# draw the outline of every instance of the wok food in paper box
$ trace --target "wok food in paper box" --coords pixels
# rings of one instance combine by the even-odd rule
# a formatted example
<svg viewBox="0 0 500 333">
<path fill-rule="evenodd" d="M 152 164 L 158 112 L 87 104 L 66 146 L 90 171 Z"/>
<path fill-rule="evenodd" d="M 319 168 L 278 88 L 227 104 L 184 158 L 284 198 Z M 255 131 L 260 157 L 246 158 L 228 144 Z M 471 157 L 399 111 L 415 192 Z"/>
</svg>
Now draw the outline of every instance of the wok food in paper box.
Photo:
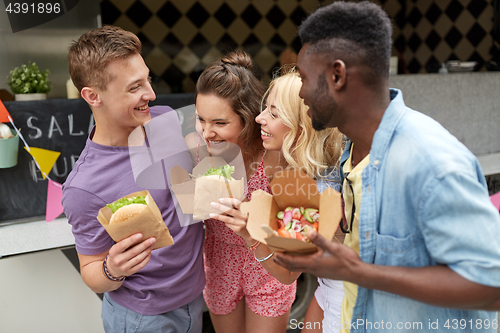
<svg viewBox="0 0 500 333">
<path fill-rule="evenodd" d="M 271 183 L 272 195 L 264 191 L 260 190 L 253 192 L 251 201 L 242 203 L 240 208 L 243 213 L 248 215 L 247 228 L 252 238 L 256 239 L 269 246 L 272 251 L 284 252 L 291 255 L 305 255 L 313 253 L 318 250 L 317 246 L 297 236 L 294 240 L 289 231 L 289 237 L 282 232 L 286 225 L 292 229 L 300 224 L 304 225 L 311 224 L 313 228 L 315 222 L 319 234 L 328 239 L 332 240 L 342 216 L 340 193 L 329 187 L 319 194 L 315 180 L 296 170 L 286 170 L 277 173 Z M 293 219 L 294 211 L 297 215 L 297 219 L 301 222 L 289 224 L 288 218 Z M 301 216 L 294 210 L 302 210 Z M 301 221 L 302 217 L 313 221 Z M 281 227 L 280 234 L 286 237 L 280 236 L 277 231 Z M 292 211 L 291 216 L 285 211 Z M 283 215 L 277 214 L 283 211 Z M 285 222 L 285 225 L 278 225 Z"/>
<path fill-rule="evenodd" d="M 156 238 L 154 249 L 165 247 L 174 244 L 174 242 L 167 227 L 164 222 L 160 211 L 149 192 L 145 190 L 146 191 L 134 192 L 100 209 L 97 218 L 114 241 L 118 242 L 136 233 L 142 233 L 143 240 L 152 237 Z"/>
<path fill-rule="evenodd" d="M 318 209 L 301 207 L 288 207 L 283 211 L 279 211 L 276 215 L 278 228 L 276 231 L 280 237 L 296 239 L 303 241 L 308 241 L 308 235 L 309 231 L 314 230 L 318 231 L 319 223 L 319 214 Z"/>
<path fill-rule="evenodd" d="M 177 166 L 171 169 L 171 178 L 172 190 L 175 194 L 184 214 L 193 214 L 193 220 L 204 220 L 209 218 L 210 213 L 220 214 L 221 212 L 211 206 L 211 202 L 218 202 L 220 198 L 232 197 L 241 200 L 243 196 L 245 183 L 244 179 L 235 179 L 231 177 L 231 173 L 234 172 L 234 167 L 227 164 L 223 158 L 219 157 L 205 157 L 193 170 L 193 175 L 189 175 L 187 171 Z"/>
</svg>

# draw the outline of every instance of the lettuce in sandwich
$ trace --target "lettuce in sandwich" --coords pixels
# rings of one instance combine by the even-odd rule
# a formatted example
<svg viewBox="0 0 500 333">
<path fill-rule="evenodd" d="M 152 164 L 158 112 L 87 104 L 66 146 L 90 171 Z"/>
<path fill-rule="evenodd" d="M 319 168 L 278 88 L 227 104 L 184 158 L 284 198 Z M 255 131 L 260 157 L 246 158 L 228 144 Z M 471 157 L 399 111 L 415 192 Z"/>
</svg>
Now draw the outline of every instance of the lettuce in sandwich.
<svg viewBox="0 0 500 333">
<path fill-rule="evenodd" d="M 127 198 L 123 198 L 113 203 L 107 205 L 112 211 L 112 213 L 115 213 L 119 208 L 132 204 L 140 204 L 147 205 L 146 201 L 144 196 L 134 196 Z"/>
<path fill-rule="evenodd" d="M 234 166 L 226 165 L 223 166 L 218 168 L 211 167 L 213 168 L 208 169 L 203 176 L 216 176 L 223 177 L 229 180 L 231 180 L 231 176 L 235 171 L 235 170 Z"/>
</svg>

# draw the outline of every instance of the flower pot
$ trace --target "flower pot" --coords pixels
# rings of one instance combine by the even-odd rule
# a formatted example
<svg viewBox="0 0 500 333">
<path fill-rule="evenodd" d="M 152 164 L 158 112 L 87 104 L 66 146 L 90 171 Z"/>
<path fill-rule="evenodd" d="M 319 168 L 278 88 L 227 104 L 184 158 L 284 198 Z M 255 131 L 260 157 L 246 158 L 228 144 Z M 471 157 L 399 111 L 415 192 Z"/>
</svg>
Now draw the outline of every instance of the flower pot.
<svg viewBox="0 0 500 333">
<path fill-rule="evenodd" d="M 45 93 L 31 93 L 27 94 L 15 94 L 15 100 L 18 101 L 23 101 L 42 100 L 46 100 L 47 98 L 47 94 Z"/>
<path fill-rule="evenodd" d="M 17 165 L 18 159 L 19 137 L 15 130 L 11 129 L 12 134 L 16 136 L 6 139 L 0 138 L 0 168 L 9 168 Z"/>
</svg>

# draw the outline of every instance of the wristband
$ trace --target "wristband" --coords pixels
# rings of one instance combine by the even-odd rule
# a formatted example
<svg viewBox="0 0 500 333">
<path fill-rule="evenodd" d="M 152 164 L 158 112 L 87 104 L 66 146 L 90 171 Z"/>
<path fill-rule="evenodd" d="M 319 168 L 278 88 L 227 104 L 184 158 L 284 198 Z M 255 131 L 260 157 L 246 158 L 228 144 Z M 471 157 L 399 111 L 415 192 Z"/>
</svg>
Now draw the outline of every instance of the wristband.
<svg viewBox="0 0 500 333">
<path fill-rule="evenodd" d="M 272 253 L 265 257 L 261 258 L 259 258 L 255 257 L 256 261 L 260 262 L 259 263 L 267 260 L 271 258 L 274 254 L 274 252 L 272 252 Z"/>
<path fill-rule="evenodd" d="M 121 282 L 125 280 L 126 276 L 122 276 L 117 278 L 110 274 L 107 268 L 107 260 L 109 256 L 109 255 L 104 259 L 102 267 L 104 276 L 108 279 L 115 282 Z"/>
</svg>

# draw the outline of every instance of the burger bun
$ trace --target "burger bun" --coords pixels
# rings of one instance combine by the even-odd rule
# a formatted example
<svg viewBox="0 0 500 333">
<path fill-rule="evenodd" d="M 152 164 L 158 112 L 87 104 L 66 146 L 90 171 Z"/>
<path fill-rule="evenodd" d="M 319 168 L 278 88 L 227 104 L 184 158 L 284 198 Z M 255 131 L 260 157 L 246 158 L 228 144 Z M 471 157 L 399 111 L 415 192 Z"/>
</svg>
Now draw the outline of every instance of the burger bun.
<svg viewBox="0 0 500 333">
<path fill-rule="evenodd" d="M 146 205 L 142 204 L 129 204 L 118 209 L 111 217 L 109 224 L 114 224 L 122 222 L 129 219 L 134 216 L 141 212 L 145 209 Z"/>
</svg>

